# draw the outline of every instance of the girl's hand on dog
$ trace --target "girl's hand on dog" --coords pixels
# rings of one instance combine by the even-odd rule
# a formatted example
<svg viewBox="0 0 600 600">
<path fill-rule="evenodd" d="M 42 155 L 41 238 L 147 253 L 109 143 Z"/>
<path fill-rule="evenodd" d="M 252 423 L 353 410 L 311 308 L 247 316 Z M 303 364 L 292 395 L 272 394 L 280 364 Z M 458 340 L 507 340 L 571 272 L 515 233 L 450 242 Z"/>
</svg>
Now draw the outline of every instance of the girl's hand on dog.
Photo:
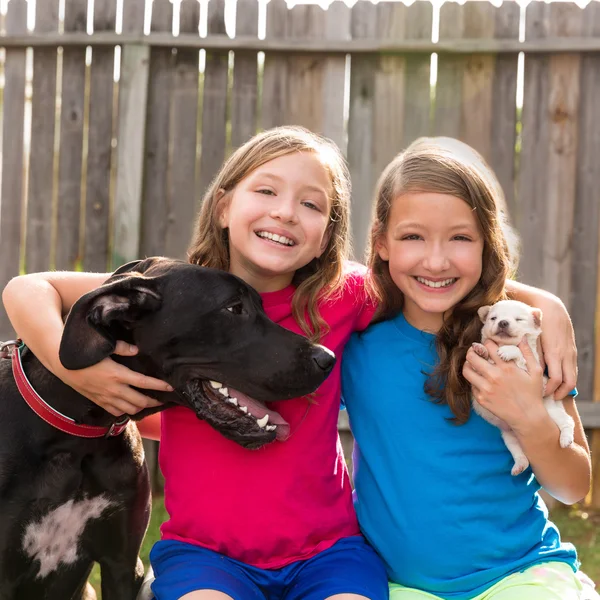
<svg viewBox="0 0 600 600">
<path fill-rule="evenodd" d="M 577 380 L 577 351 L 574 331 L 570 317 L 564 304 L 556 296 L 548 295 L 536 302 L 536 306 L 542 310 L 543 316 L 541 343 L 543 359 L 547 366 L 549 378 L 546 385 L 546 395 L 553 395 L 558 400 L 562 400 L 575 388 Z"/>
<path fill-rule="evenodd" d="M 161 391 L 172 391 L 172 387 L 165 382 L 133 371 L 109 358 L 107 358 L 94 365 L 80 370 L 64 370 L 60 373 L 60 377 L 65 383 L 90 400 L 116 417 L 125 414 L 133 415 L 146 408 L 160 406 L 160 402 L 134 389 L 132 387 Z M 123 356 L 132 356 L 138 353 L 137 347 L 118 341 L 114 353 Z"/>
<path fill-rule="evenodd" d="M 522 431 L 548 417 L 543 402 L 544 389 L 543 380 L 543 369 L 537 362 L 527 343 L 522 341 L 518 346 L 527 362 L 527 371 L 518 368 L 514 361 L 504 362 L 498 354 L 498 345 L 489 340 L 484 344 L 488 351 L 491 363 L 477 354 L 473 348 L 469 349 L 463 371 L 463 375 L 471 385 L 474 398 L 485 408 L 501 419 L 516 432 Z"/>
</svg>

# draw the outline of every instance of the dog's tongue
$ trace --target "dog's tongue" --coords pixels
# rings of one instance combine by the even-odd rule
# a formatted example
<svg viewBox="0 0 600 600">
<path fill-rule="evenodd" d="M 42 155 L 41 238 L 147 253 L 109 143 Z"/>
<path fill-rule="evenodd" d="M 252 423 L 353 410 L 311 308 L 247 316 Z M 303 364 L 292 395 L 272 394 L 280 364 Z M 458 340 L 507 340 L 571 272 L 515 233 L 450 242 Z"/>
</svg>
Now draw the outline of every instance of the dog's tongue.
<svg viewBox="0 0 600 600">
<path fill-rule="evenodd" d="M 244 406 L 248 409 L 248 413 L 258 419 L 260 419 L 267 415 L 269 416 L 269 424 L 277 426 L 275 431 L 277 440 L 284 441 L 289 437 L 290 427 L 280 414 L 275 411 L 267 409 L 264 405 L 235 389 L 229 388 L 229 396 L 237 398 L 239 406 Z"/>
</svg>

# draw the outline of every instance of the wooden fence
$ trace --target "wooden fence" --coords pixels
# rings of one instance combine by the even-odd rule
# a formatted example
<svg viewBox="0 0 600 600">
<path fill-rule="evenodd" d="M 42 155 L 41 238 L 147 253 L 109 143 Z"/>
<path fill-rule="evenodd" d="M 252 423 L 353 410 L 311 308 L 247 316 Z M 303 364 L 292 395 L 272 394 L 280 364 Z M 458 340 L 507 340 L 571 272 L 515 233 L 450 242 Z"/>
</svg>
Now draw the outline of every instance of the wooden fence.
<svg viewBox="0 0 600 600">
<path fill-rule="evenodd" d="M 2 24 L 2 176 L 0 192 L 0 286 L 20 272 L 59 269 L 107 270 L 129 259 L 145 255 L 184 256 L 201 195 L 227 154 L 258 130 L 281 124 L 300 124 L 331 137 L 346 152 L 353 180 L 353 234 L 357 257 L 365 246 L 373 186 L 384 165 L 414 138 L 428 134 L 453 135 L 473 145 L 488 159 L 504 187 L 511 215 L 524 240 L 520 279 L 557 293 L 569 307 L 575 324 L 580 360 L 580 410 L 594 440 L 596 471 L 600 471 L 600 323 L 599 236 L 600 188 L 600 2 L 593 0 L 583 9 L 574 4 L 532 2 L 524 10 L 510 0 L 497 7 L 485 1 L 443 4 L 439 12 L 426 0 L 410 4 L 359 0 L 352 8 L 337 0 L 325 10 L 316 5 L 286 6 L 284 0 L 240 0 L 232 8 L 223 0 L 170 2 L 162 0 L 122 0 L 122 15 L 117 15 L 118 0 L 96 0 L 88 16 L 88 0 L 37 0 L 34 30 L 27 29 L 27 0 L 10 0 Z M 10 327 L 3 311 L 0 315 L 0 338 L 11 337 Z M 596 478 L 594 500 L 600 506 L 600 479 Z M 264 37 L 258 30 L 266 15 Z"/>
</svg>

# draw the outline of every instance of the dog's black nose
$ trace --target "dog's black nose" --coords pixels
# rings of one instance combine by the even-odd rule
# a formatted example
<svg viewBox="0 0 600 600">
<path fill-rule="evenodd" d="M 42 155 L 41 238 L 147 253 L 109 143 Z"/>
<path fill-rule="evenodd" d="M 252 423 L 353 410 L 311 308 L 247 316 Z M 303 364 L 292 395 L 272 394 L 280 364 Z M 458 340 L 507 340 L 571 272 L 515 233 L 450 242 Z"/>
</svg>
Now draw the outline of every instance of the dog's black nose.
<svg viewBox="0 0 600 600">
<path fill-rule="evenodd" d="M 509 327 L 509 322 L 506 320 L 502 320 L 498 323 L 498 327 L 501 329 L 505 329 Z"/>
<path fill-rule="evenodd" d="M 334 353 L 322 346 L 316 346 L 311 350 L 312 357 L 315 362 L 320 369 L 328 374 L 331 371 L 336 361 Z"/>
</svg>

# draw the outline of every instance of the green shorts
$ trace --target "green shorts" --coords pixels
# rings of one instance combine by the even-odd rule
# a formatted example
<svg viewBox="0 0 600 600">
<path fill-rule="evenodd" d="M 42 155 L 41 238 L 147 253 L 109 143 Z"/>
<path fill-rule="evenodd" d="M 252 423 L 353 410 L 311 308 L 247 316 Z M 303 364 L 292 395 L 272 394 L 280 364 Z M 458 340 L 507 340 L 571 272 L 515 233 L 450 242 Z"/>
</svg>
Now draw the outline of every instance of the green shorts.
<svg viewBox="0 0 600 600">
<path fill-rule="evenodd" d="M 509 575 L 481 594 L 471 600 L 580 600 L 583 588 L 581 583 L 569 565 L 561 562 L 550 562 L 535 565 L 523 571 Z M 390 600 L 443 600 L 443 598 L 415 589 L 410 589 L 394 583 L 390 583 Z"/>
</svg>

